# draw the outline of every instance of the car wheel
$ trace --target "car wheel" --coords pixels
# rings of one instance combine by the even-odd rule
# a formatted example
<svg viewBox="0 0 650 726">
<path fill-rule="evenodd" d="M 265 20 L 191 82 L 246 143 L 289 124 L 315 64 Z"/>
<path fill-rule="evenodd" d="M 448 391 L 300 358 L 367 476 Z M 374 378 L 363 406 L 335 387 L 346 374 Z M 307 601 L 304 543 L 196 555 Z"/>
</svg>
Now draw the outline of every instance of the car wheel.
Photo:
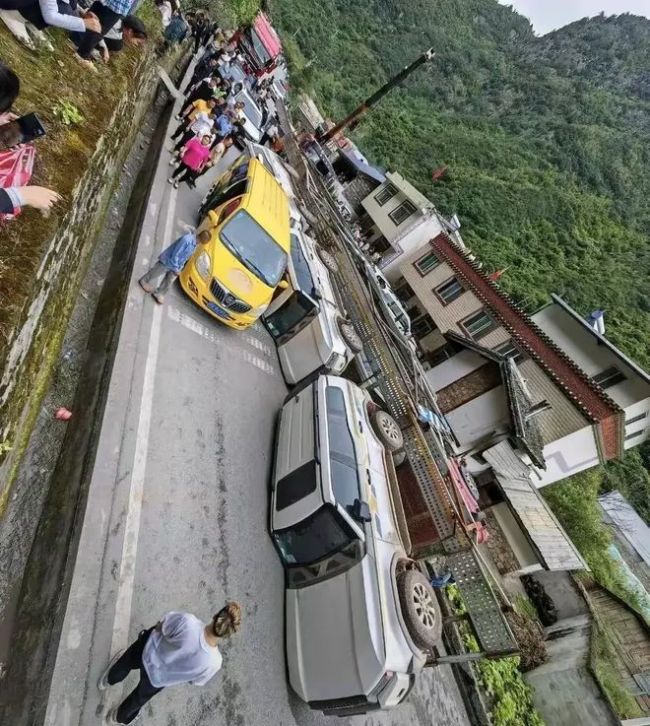
<svg viewBox="0 0 650 726">
<path fill-rule="evenodd" d="M 372 423 L 376 434 L 386 449 L 391 453 L 399 451 L 403 446 L 404 442 L 402 433 L 396 421 L 387 412 L 380 410 L 376 410 L 372 416 Z"/>
<path fill-rule="evenodd" d="M 339 322 L 339 328 L 341 335 L 349 349 L 355 354 L 360 353 L 363 349 L 363 343 L 355 328 L 351 322 L 340 319 Z"/>
<path fill-rule="evenodd" d="M 320 259 L 329 272 L 334 273 L 338 272 L 339 267 L 337 262 L 334 256 L 328 251 L 321 247 L 318 247 L 318 255 Z"/>
<path fill-rule="evenodd" d="M 396 468 L 402 465 L 406 461 L 407 457 L 406 450 L 402 449 L 393 454 L 393 463 Z"/>
<path fill-rule="evenodd" d="M 437 644 L 440 640 L 442 632 L 442 618 L 440 609 L 433 589 L 425 576 L 417 570 L 407 570 L 398 575 L 397 584 L 402 613 L 409 633 L 413 641 L 419 648 L 428 649 Z"/>
</svg>

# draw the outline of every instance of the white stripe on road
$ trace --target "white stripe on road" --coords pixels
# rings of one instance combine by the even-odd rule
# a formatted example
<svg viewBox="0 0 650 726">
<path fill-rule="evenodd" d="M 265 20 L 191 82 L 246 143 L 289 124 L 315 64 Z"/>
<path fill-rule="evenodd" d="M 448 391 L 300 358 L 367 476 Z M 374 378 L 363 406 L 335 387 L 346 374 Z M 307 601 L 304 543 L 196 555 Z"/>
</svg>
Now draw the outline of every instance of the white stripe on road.
<svg viewBox="0 0 650 726">
<path fill-rule="evenodd" d="M 128 647 L 137 552 L 148 450 L 155 379 L 162 321 L 162 309 L 157 304 L 154 309 L 147 350 L 137 431 L 135 455 L 131 472 L 129 496 L 118 582 L 113 632 L 111 644 L 111 654 Z M 163 247 L 169 243 L 173 216 L 176 205 L 176 190 L 172 188 L 167 211 L 163 241 Z"/>
</svg>

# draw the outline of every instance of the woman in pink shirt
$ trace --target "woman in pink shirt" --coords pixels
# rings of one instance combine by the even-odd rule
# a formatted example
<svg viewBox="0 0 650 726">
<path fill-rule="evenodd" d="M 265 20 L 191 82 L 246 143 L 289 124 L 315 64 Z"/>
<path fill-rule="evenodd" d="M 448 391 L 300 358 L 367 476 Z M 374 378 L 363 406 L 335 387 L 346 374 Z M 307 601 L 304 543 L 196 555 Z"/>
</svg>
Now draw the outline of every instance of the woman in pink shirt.
<svg viewBox="0 0 650 726">
<path fill-rule="evenodd" d="M 191 139 L 186 143 L 181 154 L 181 159 L 179 164 L 168 181 L 177 189 L 180 182 L 185 182 L 190 186 L 194 186 L 195 179 L 200 174 L 211 155 L 211 150 L 212 136 L 207 134 L 202 136 Z"/>
</svg>

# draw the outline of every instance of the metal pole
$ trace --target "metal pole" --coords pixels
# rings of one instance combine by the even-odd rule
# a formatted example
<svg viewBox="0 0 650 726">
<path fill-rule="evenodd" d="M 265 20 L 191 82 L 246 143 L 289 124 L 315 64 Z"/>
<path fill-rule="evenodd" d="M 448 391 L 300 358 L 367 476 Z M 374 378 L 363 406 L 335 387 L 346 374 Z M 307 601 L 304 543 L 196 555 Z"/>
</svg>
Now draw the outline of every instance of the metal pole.
<svg viewBox="0 0 650 726">
<path fill-rule="evenodd" d="M 404 68 L 361 104 L 350 114 L 346 118 L 339 122 L 331 129 L 318 138 L 323 144 L 330 140 L 346 127 L 357 123 L 364 114 L 381 100 L 393 88 L 401 83 L 416 69 L 433 58 L 435 54 L 432 48 L 421 54 L 413 63 Z"/>
</svg>

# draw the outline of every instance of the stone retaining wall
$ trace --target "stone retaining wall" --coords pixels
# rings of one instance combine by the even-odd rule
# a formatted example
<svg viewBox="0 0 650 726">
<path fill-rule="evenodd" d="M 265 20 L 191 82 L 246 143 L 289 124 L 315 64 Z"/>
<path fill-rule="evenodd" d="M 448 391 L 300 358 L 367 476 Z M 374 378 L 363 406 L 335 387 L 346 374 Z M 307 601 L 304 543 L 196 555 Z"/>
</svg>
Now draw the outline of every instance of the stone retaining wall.
<svg viewBox="0 0 650 726">
<path fill-rule="evenodd" d="M 99 140 L 87 167 L 74 188 L 70 207 L 45 252 L 35 278 L 29 304 L 25 308 L 19 325 L 12 331 L 7 346 L 0 351 L 0 516 L 4 513 L 11 486 L 22 457 L 52 371 L 60 352 L 61 343 L 86 265 L 92 253 L 96 236 L 103 223 L 108 202 L 119 179 L 123 164 L 145 112 L 152 101 L 157 85 L 157 58 L 153 51 L 142 56 L 133 73 L 134 82 L 126 94 L 116 101 L 115 109 L 106 130 Z"/>
</svg>

